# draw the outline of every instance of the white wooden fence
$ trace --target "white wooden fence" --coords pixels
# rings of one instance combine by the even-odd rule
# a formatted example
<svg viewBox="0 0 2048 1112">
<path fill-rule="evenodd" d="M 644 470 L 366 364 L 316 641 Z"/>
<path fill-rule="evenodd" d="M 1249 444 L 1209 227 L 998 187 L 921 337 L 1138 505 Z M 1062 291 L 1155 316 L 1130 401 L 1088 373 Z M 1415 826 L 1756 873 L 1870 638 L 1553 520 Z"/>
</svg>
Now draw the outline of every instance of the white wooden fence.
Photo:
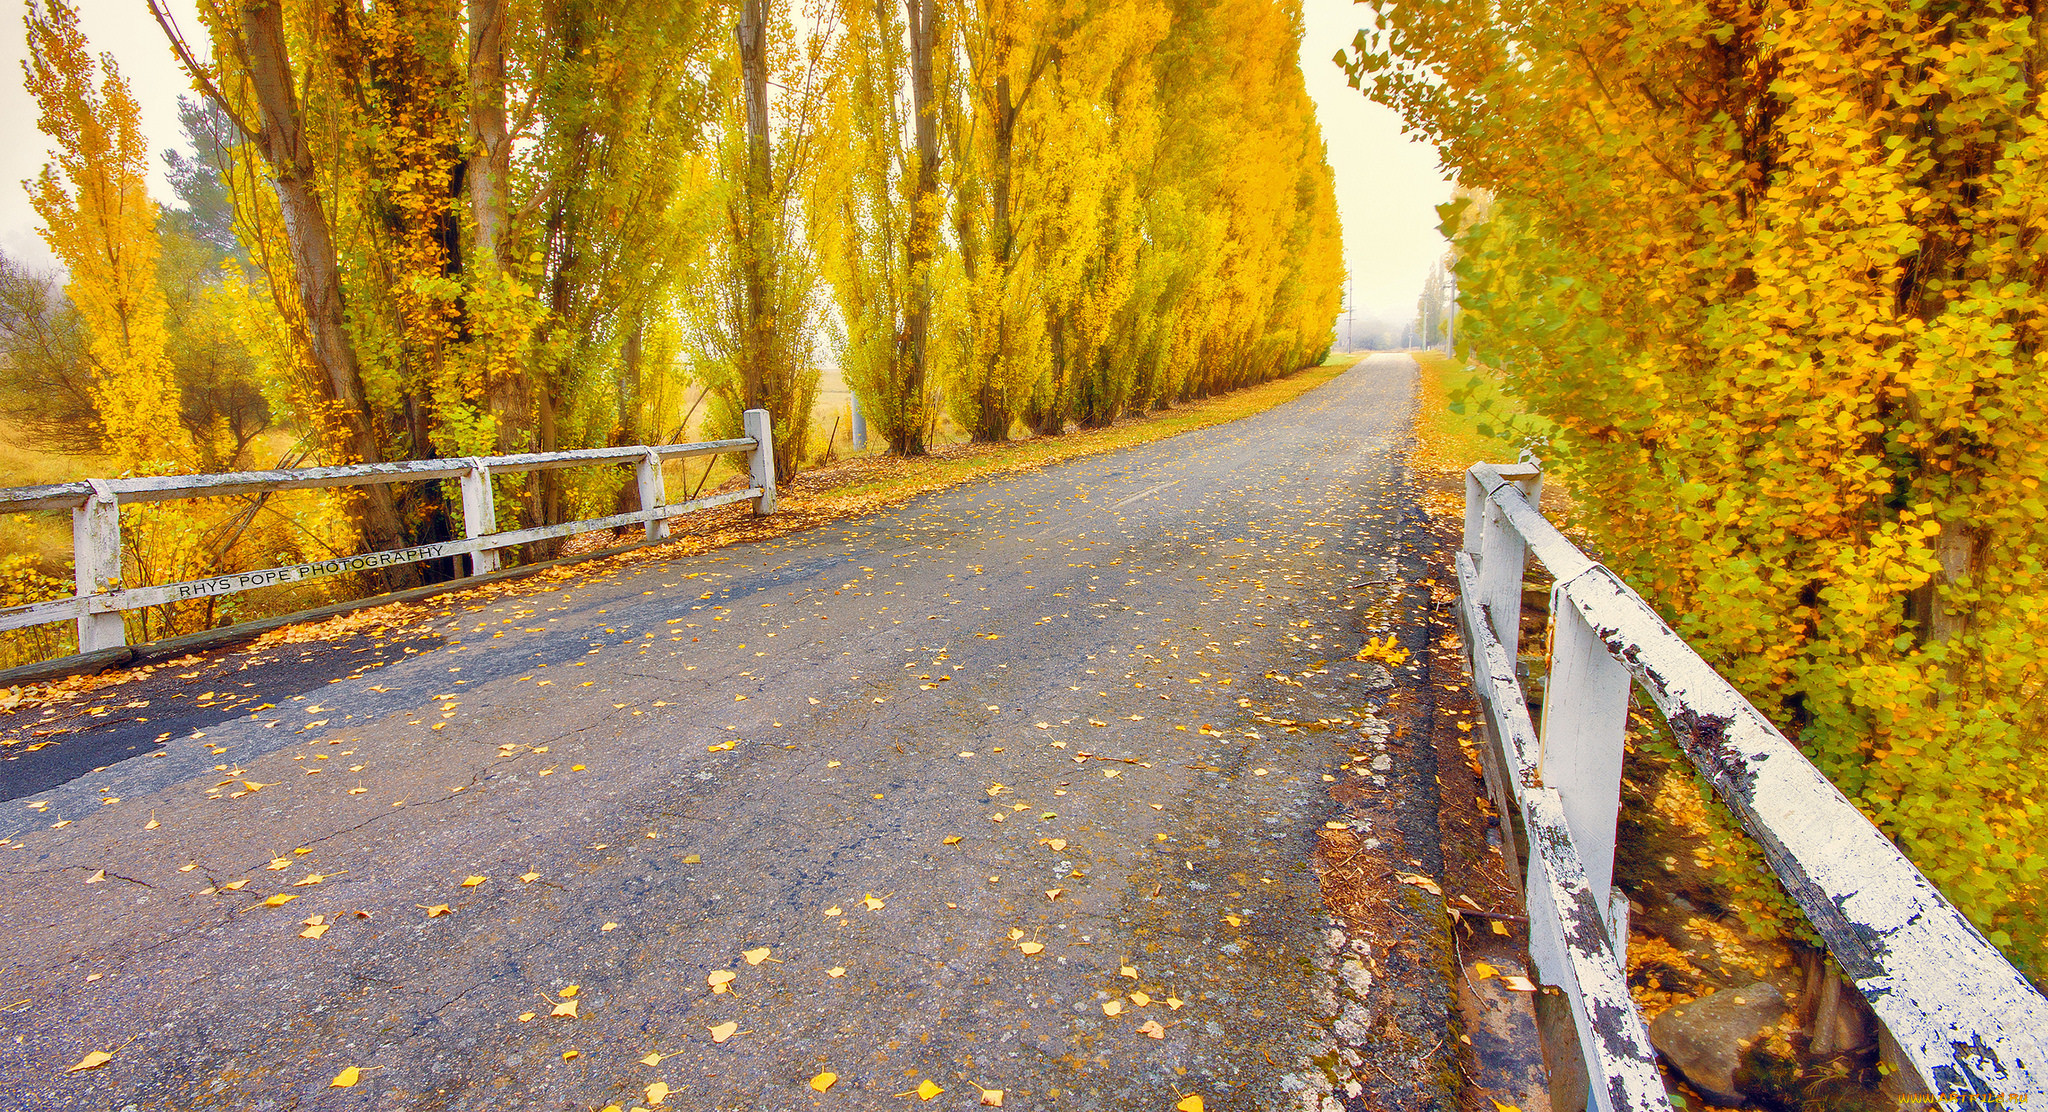
<svg viewBox="0 0 2048 1112">
<path fill-rule="evenodd" d="M 84 481 L 0 491 L 0 514 L 68 508 L 72 511 L 76 594 L 71 598 L 0 609 L 0 631 L 64 620 L 76 621 L 80 654 L 124 646 L 121 611 L 457 555 L 468 555 L 472 576 L 497 570 L 501 549 L 545 539 L 641 523 L 649 540 L 667 537 L 670 517 L 750 499 L 757 514 L 773 513 L 776 499 L 772 435 L 768 412 L 750 409 L 743 414 L 744 438 L 723 441 L 206 475 L 181 475 Z M 167 584 L 123 586 L 119 509 L 122 504 L 445 479 L 460 480 L 464 539 Z M 619 463 L 635 465 L 640 511 L 520 530 L 497 531 L 492 490 L 493 474 Z M 749 457 L 751 487 L 669 505 L 661 467 L 665 460 L 745 452 Z"/>
<path fill-rule="evenodd" d="M 1476 465 L 1468 471 L 1463 550 L 1455 556 L 1468 661 L 1490 733 L 1485 777 L 1499 809 L 1510 862 L 1518 861 L 1510 816 L 1519 814 L 1527 845 L 1522 886 L 1530 921 L 1532 962 L 1541 981 L 1567 995 L 1595 1107 L 1606 1111 L 1670 1109 L 1644 1024 L 1628 993 L 1625 971 L 1628 899 L 1611 884 L 1627 704 L 1633 679 L 1661 711 L 1688 755 L 1752 838 L 1937 1105 L 1944 1109 L 2048 1109 L 2048 1002 L 1767 719 L 1690 649 L 1616 574 L 1586 557 L 1537 511 L 1542 472 L 1529 461 L 1518 465 Z M 1539 728 L 1532 722 L 1516 671 L 1524 574 L 1531 554 L 1552 574 L 1547 681 Z"/>
</svg>

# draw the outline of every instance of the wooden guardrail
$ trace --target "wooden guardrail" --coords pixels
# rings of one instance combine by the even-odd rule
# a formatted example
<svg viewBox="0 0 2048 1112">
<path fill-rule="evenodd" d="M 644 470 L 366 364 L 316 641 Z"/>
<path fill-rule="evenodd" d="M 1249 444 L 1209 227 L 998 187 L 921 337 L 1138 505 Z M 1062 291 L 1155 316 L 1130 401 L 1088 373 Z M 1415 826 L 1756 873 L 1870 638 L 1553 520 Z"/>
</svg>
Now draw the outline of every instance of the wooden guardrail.
<svg viewBox="0 0 2048 1112">
<path fill-rule="evenodd" d="M 1613 572 L 1589 559 L 1539 513 L 1541 468 L 1527 463 L 1475 466 L 1468 470 L 1463 549 L 1455 555 L 1467 660 L 1488 728 L 1485 780 L 1500 814 L 1511 875 L 1523 849 L 1527 874 L 1517 877 L 1529 911 L 1531 959 L 1540 980 L 1567 996 L 1594 1106 L 1606 1111 L 1670 1109 L 1643 1022 L 1629 995 L 1625 972 L 1628 899 L 1611 883 L 1630 682 L 1638 684 L 1663 714 L 1686 753 L 1753 839 L 1846 975 L 1870 1006 L 1932 1102 L 1944 1109 L 2048 1111 L 2048 1001 L 1773 725 L 1700 657 Z M 1539 728 L 1532 722 L 1516 670 L 1523 581 L 1531 554 L 1552 574 L 1547 680 Z M 1519 814 L 1526 844 L 1518 851 L 1508 817 Z"/>
<path fill-rule="evenodd" d="M 650 540 L 667 537 L 670 517 L 750 499 L 757 514 L 773 513 L 776 499 L 772 431 L 766 410 L 747 410 L 743 416 L 744 437 L 721 441 L 222 474 L 100 479 L 0 491 L 0 514 L 67 508 L 72 511 L 76 594 L 70 598 L 0 609 L 0 631 L 64 620 L 76 621 L 80 654 L 118 648 L 126 644 L 121 611 L 457 555 L 468 555 L 472 577 L 497 570 L 502 549 L 539 540 L 642 523 Z M 464 534 L 462 539 L 167 584 L 123 586 L 119 508 L 121 504 L 444 479 L 460 480 Z M 635 465 L 640 511 L 500 533 L 496 526 L 491 480 L 494 474 L 618 463 Z M 669 505 L 661 469 L 665 460 L 732 453 L 748 454 L 751 487 Z"/>
</svg>

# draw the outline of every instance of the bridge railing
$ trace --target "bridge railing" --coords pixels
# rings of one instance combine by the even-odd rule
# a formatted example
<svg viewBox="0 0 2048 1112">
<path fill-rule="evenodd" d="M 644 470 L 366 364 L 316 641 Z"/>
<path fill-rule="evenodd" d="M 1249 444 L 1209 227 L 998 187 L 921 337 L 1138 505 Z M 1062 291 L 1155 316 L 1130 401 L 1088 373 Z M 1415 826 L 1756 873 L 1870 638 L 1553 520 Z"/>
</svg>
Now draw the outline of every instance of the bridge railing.
<svg viewBox="0 0 2048 1112">
<path fill-rule="evenodd" d="M 756 514 L 773 513 L 776 499 L 772 433 L 767 411 L 750 409 L 743 414 L 744 438 L 718 441 L 221 474 L 99 479 L 0 491 L 0 514 L 67 508 L 73 512 L 74 597 L 0 609 L 0 631 L 65 620 L 76 621 L 80 654 L 118 648 L 126 644 L 121 611 L 465 554 L 473 576 L 497 570 L 502 549 L 546 539 L 640 523 L 651 541 L 668 536 L 668 520 L 685 513 L 752 499 Z M 124 586 L 119 511 L 121 504 L 447 479 L 460 480 L 464 537 L 391 551 L 374 552 L 176 583 Z M 491 477 L 497 474 L 620 463 L 633 463 L 641 510 L 501 533 L 496 526 Z M 662 466 L 666 460 L 744 452 L 749 458 L 750 487 L 672 504 L 667 501 Z"/>
<path fill-rule="evenodd" d="M 1886 1031 L 1931 1101 L 1947 1109 L 2048 1109 L 2048 1002 L 1818 769 L 1613 572 L 1588 558 L 1537 511 L 1542 475 L 1535 463 L 1473 466 L 1467 474 L 1463 547 L 1455 556 L 1467 660 L 1489 732 L 1484 770 L 1501 822 L 1511 876 L 1526 853 L 1526 872 L 1516 877 L 1527 903 L 1532 964 L 1539 979 L 1567 997 L 1593 1106 L 1610 1112 L 1671 1108 L 1626 979 L 1627 899 L 1612 881 L 1628 699 L 1634 682 L 1661 711 L 1685 752 L 1747 832 Z M 1541 724 L 1532 721 L 1516 669 L 1524 577 L 1531 555 L 1553 576 Z M 1516 848 L 1512 815 L 1519 815 L 1526 846 Z"/>
</svg>

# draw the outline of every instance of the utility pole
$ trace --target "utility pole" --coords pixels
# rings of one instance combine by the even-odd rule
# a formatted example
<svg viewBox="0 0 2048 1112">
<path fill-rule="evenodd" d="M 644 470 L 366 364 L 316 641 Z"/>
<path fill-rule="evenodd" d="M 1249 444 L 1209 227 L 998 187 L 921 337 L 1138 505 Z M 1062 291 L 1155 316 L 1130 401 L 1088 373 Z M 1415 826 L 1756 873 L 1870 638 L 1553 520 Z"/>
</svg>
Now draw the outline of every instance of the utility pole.
<svg viewBox="0 0 2048 1112">
<path fill-rule="evenodd" d="M 1453 268 L 1446 273 L 1447 304 L 1445 309 L 1446 315 L 1446 353 L 1455 357 L 1455 326 L 1457 311 L 1457 277 Z"/>
</svg>

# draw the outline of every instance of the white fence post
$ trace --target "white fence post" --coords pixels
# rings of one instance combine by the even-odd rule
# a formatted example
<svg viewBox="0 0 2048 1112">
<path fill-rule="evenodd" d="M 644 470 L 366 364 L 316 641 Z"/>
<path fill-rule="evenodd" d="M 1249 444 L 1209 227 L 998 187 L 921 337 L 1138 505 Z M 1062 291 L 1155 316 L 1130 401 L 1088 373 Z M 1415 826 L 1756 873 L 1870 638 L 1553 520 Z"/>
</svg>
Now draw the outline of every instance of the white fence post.
<svg viewBox="0 0 2048 1112">
<path fill-rule="evenodd" d="M 1521 604 L 1527 552 L 1525 542 L 1508 522 L 1498 506 L 1489 499 L 1484 504 L 1479 557 L 1479 601 L 1485 607 L 1496 637 L 1512 660 L 1518 656 Z"/>
<path fill-rule="evenodd" d="M 466 539 L 476 539 L 496 532 L 495 509 L 488 462 L 482 458 L 470 458 L 469 469 L 460 479 Z M 501 566 L 498 550 L 486 549 L 470 553 L 470 574 L 477 575 L 495 571 Z"/>
<path fill-rule="evenodd" d="M 1610 905 L 1603 917 L 1612 932 L 1618 920 L 1613 903 L 1612 879 L 1627 712 L 1631 679 L 1626 667 L 1612 656 L 1560 585 L 1552 590 L 1548 681 L 1543 702 L 1537 767 L 1541 783 L 1559 793 L 1566 820 L 1584 866 L 1590 891 Z M 1611 939 L 1618 960 L 1626 947 L 1625 936 Z"/>
<path fill-rule="evenodd" d="M 749 454 L 752 485 L 761 489 L 762 493 L 755 501 L 755 515 L 765 516 L 776 512 L 775 470 L 772 426 L 769 413 L 765 410 L 753 409 L 743 412 L 743 424 L 745 435 L 755 440 L 757 445 Z"/>
<path fill-rule="evenodd" d="M 666 506 L 665 487 L 661 458 L 650 448 L 636 463 L 636 478 L 641 512 L 649 512 Z M 652 518 L 645 522 L 645 537 L 651 541 L 669 537 L 669 524 L 667 518 Z"/>
<path fill-rule="evenodd" d="M 93 492 L 83 505 L 73 509 L 74 574 L 76 595 L 83 599 L 113 590 L 120 584 L 122 561 L 118 498 L 104 480 L 88 479 Z M 113 608 L 99 613 L 85 608 L 76 618 L 79 653 L 125 646 L 125 635 L 121 613 Z"/>
</svg>

